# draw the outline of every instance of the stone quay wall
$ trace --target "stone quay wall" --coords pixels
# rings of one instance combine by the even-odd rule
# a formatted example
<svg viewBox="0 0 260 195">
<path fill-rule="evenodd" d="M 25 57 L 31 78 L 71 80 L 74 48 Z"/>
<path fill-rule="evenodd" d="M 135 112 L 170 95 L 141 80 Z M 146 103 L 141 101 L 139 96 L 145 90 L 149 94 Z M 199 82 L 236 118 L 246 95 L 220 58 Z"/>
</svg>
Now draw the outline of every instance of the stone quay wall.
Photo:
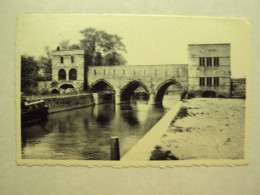
<svg viewBox="0 0 260 195">
<path fill-rule="evenodd" d="M 84 107 L 91 106 L 95 105 L 94 104 L 94 99 L 93 94 L 82 94 L 78 95 L 68 95 L 64 96 L 60 95 L 54 96 L 25 96 L 26 100 L 30 101 L 37 100 L 44 100 L 48 106 L 49 110 L 47 111 L 50 113 L 58 112 L 68 110 Z"/>
</svg>

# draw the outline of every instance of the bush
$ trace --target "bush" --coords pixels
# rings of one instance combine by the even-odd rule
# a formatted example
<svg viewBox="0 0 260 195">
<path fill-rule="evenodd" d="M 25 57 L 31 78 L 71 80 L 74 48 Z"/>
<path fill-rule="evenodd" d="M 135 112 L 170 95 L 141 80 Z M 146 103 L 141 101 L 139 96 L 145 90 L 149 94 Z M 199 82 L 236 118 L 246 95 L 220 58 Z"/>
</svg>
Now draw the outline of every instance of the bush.
<svg viewBox="0 0 260 195">
<path fill-rule="evenodd" d="M 40 95 L 45 95 L 49 94 L 49 91 L 47 89 L 43 89 L 40 93 Z"/>
<path fill-rule="evenodd" d="M 187 94 L 186 90 L 183 94 L 182 92 L 181 99 L 181 100 L 185 99 L 185 98 Z"/>
<path fill-rule="evenodd" d="M 58 87 L 58 82 L 54 80 L 51 82 L 51 87 L 54 88 L 54 87 Z"/>
<path fill-rule="evenodd" d="M 193 93 L 188 93 L 187 97 L 188 99 L 195 98 L 195 94 Z"/>
<path fill-rule="evenodd" d="M 151 154 L 150 160 L 179 160 L 178 158 L 171 154 L 171 151 L 163 151 L 161 146 L 155 146 L 155 150 L 153 151 L 152 152 L 152 156 Z"/>
</svg>

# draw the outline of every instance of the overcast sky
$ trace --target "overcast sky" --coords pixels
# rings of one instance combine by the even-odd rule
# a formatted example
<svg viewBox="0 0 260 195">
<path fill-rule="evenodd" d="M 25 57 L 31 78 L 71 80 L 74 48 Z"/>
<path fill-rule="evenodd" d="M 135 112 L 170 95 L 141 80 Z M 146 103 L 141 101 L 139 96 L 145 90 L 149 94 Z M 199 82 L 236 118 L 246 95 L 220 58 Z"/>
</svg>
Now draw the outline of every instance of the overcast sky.
<svg viewBox="0 0 260 195">
<path fill-rule="evenodd" d="M 187 45 L 198 43 L 231 43 L 231 71 L 232 77 L 245 77 L 248 65 L 250 67 L 250 55 L 251 43 L 250 26 L 246 20 L 237 18 L 231 18 L 227 19 L 219 18 L 180 17 L 165 16 L 106 15 L 89 15 L 77 14 L 73 15 L 26 15 L 19 17 L 17 29 L 17 55 L 26 54 L 38 57 L 45 54 L 44 48 L 49 45 L 51 49 L 55 49 L 62 40 L 70 40 L 70 43 L 78 43 L 82 36 L 79 31 L 89 27 L 93 27 L 100 30 L 104 30 L 109 33 L 116 34 L 123 38 L 123 42 L 127 48 L 127 53 L 123 53 L 129 65 L 170 64 L 187 64 Z"/>
</svg>

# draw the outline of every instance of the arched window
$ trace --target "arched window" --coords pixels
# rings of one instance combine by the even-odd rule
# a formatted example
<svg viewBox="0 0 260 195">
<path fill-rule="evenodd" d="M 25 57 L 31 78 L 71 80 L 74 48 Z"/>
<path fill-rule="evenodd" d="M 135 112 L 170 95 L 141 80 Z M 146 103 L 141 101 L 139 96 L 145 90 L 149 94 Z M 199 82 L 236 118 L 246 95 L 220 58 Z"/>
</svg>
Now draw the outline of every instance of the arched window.
<svg viewBox="0 0 260 195">
<path fill-rule="evenodd" d="M 77 80 L 77 73 L 76 69 L 71 69 L 69 72 L 69 80 Z"/>
<path fill-rule="evenodd" d="M 60 62 L 63 63 L 64 61 L 64 59 L 61 55 L 60 60 Z"/>
<path fill-rule="evenodd" d="M 60 69 L 58 73 L 58 80 L 66 80 L 66 71 L 64 69 Z"/>
<path fill-rule="evenodd" d="M 74 56 L 71 56 L 71 63 L 74 63 Z"/>
</svg>

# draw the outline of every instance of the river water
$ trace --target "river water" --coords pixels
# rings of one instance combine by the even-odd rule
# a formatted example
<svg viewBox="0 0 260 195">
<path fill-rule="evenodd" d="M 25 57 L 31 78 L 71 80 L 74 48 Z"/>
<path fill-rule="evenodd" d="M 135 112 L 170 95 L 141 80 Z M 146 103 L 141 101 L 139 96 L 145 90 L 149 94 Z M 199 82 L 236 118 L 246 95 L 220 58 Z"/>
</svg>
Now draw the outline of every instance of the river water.
<svg viewBox="0 0 260 195">
<path fill-rule="evenodd" d="M 48 159 L 71 160 L 110 160 L 110 136 L 118 136 L 120 143 L 120 155 L 123 156 L 130 148 L 134 146 L 137 141 L 144 136 L 161 117 L 179 100 L 180 96 L 176 95 L 164 95 L 163 106 L 148 105 L 148 101 L 142 100 L 131 99 L 130 104 L 115 105 L 111 103 L 77 109 L 49 114 L 46 121 L 27 127 L 23 127 L 22 132 L 22 158 L 27 159 Z"/>
</svg>

